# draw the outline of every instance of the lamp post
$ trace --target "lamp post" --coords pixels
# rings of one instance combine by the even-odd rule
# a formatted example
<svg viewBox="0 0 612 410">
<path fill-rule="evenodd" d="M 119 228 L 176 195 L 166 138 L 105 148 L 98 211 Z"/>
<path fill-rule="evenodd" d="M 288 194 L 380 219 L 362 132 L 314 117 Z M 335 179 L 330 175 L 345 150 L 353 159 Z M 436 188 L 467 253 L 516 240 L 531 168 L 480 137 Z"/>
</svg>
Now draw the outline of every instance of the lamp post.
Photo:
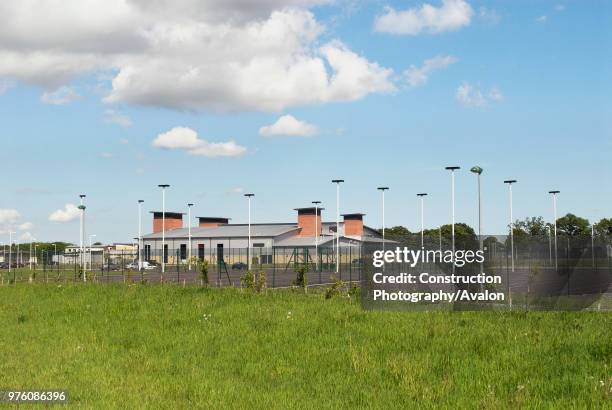
<svg viewBox="0 0 612 410">
<path fill-rule="evenodd" d="M 194 204 L 193 203 L 189 203 L 187 204 L 188 208 L 188 267 L 189 271 L 191 271 L 192 265 L 191 266 L 192 248 L 192 239 L 191 226 L 192 228 L 191 219 L 191 208 L 192 208 Z"/>
<path fill-rule="evenodd" d="M 166 188 L 168 188 L 171 186 L 168 184 L 161 184 L 157 186 L 162 189 L 162 273 L 161 278 L 163 282 L 163 275 L 165 272 L 166 256 L 167 256 L 166 252 L 165 239 L 165 196 Z"/>
<path fill-rule="evenodd" d="M 339 249 L 340 241 L 339 227 L 340 205 L 340 184 L 345 181 L 341 179 L 335 179 L 331 182 L 336 184 L 336 200 L 337 204 L 336 221 L 336 273 L 339 273 L 340 255 L 340 247 Z"/>
<path fill-rule="evenodd" d="M 560 192 L 559 190 L 552 190 L 548 193 L 552 195 L 553 201 L 553 206 L 554 228 L 554 242 L 555 266 L 555 270 L 558 270 L 557 239 L 557 194 L 561 193 Z"/>
<path fill-rule="evenodd" d="M 144 200 L 138 200 L 138 267 L 141 272 L 143 268 L 142 263 L 142 205 L 144 202 Z"/>
<path fill-rule="evenodd" d="M 427 193 L 418 193 L 416 196 L 420 198 L 421 216 L 421 248 L 424 248 L 424 197 L 428 195 Z"/>
<path fill-rule="evenodd" d="M 509 189 L 510 216 L 510 226 L 509 224 L 510 229 L 511 249 L 511 271 L 514 272 L 515 270 L 514 245 L 513 239 L 514 237 L 513 233 L 514 229 L 513 208 L 513 200 L 512 185 L 518 181 L 516 180 L 505 180 L 504 183 L 508 185 Z"/>
<path fill-rule="evenodd" d="M 251 270 L 251 259 L 250 255 L 251 249 L 251 198 L 255 196 L 253 193 L 248 193 L 243 195 L 248 198 L 248 236 L 247 257 L 247 265 L 249 270 Z"/>
<path fill-rule="evenodd" d="M 83 277 L 83 282 L 86 283 L 85 266 L 84 250 L 85 224 L 85 211 L 86 207 L 84 204 L 84 199 L 87 195 L 83 194 L 79 195 L 80 199 L 80 204 L 78 208 L 81 210 L 80 217 L 80 247 L 81 269 Z"/>
<path fill-rule="evenodd" d="M 451 171 L 451 190 L 452 222 L 451 230 L 452 242 L 453 264 L 452 266 L 454 275 L 455 270 L 455 171 L 461 168 L 458 166 L 449 166 L 444 169 Z"/>
<path fill-rule="evenodd" d="M 316 262 L 316 266 L 317 272 L 319 269 L 319 260 L 318 241 L 320 233 L 319 226 L 319 221 L 318 217 L 319 210 L 319 206 L 321 203 L 321 201 L 311 201 L 313 202 L 311 203 L 315 205 L 315 246 Z"/>
<path fill-rule="evenodd" d="M 385 249 L 385 191 L 390 189 L 388 188 L 390 187 L 378 187 L 377 189 L 381 191 L 382 195 L 382 226 L 383 246 L 383 252 Z"/>
<path fill-rule="evenodd" d="M 482 253 L 483 250 L 482 224 L 482 217 L 481 194 L 481 174 L 483 173 L 483 169 L 479 166 L 474 166 L 469 170 L 473 173 L 477 175 L 478 195 L 478 230 L 479 244 L 479 248 Z M 482 275 L 484 267 L 482 261 L 480 264 L 480 272 Z"/>
<path fill-rule="evenodd" d="M 92 250 L 93 242 L 93 238 L 97 236 L 95 234 L 91 234 L 89 237 L 89 260 L 90 270 L 93 271 L 93 248 Z"/>
</svg>

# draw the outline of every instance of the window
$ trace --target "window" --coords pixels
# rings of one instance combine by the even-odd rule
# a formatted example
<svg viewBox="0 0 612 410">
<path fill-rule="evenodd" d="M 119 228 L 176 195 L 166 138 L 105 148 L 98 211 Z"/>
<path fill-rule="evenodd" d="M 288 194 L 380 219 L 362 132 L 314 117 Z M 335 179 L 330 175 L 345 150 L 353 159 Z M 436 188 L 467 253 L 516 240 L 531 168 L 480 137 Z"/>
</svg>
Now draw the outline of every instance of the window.
<svg viewBox="0 0 612 410">
<path fill-rule="evenodd" d="M 151 257 L 151 245 L 145 245 L 144 250 L 144 260 L 149 261 Z"/>
<path fill-rule="evenodd" d="M 182 260 L 186 260 L 187 258 L 187 245 L 185 244 L 181 244 L 180 247 L 180 259 Z"/>
<path fill-rule="evenodd" d="M 255 248 L 262 248 L 264 247 L 264 243 L 253 243 L 252 247 L 253 246 Z"/>
<path fill-rule="evenodd" d="M 205 248 L 204 244 L 198 244 L 198 257 L 200 261 L 203 261 L 205 256 Z"/>
<path fill-rule="evenodd" d="M 164 263 L 168 263 L 168 245 L 166 244 L 164 245 L 163 254 L 163 259 Z"/>
</svg>

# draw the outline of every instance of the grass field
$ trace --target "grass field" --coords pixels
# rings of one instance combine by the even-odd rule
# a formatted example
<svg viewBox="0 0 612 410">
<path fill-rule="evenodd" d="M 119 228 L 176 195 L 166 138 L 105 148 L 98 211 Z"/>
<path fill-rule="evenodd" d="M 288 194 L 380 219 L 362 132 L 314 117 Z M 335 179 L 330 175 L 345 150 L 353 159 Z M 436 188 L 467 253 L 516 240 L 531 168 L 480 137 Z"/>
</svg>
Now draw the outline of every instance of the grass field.
<svg viewBox="0 0 612 410">
<path fill-rule="evenodd" d="M 41 285 L 0 286 L 0 389 L 66 389 L 73 405 L 91 408 L 180 408 L 197 407 L 220 408 L 513 408 L 524 407 L 559 408 L 606 408 L 612 397 L 612 314 L 600 312 L 503 313 L 499 312 L 363 312 L 358 301 L 343 296 L 326 301 L 321 294 L 305 294 L 286 290 L 257 295 L 236 289 L 211 290 L 192 287 L 137 285 Z"/>
</svg>

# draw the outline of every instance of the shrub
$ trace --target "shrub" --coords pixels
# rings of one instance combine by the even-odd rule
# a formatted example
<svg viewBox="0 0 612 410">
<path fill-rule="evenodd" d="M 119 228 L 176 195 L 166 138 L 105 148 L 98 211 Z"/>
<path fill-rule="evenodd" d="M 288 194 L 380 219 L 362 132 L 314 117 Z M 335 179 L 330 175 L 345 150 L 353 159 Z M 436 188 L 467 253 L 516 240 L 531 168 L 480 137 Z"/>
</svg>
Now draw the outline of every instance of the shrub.
<svg viewBox="0 0 612 410">
<path fill-rule="evenodd" d="M 265 271 L 261 271 L 257 276 L 255 286 L 255 290 L 258 294 L 259 293 L 265 292 L 267 284 L 266 283 L 266 275 Z"/>
<path fill-rule="evenodd" d="M 296 273 L 296 278 L 293 282 L 294 286 L 298 287 L 303 288 L 305 292 L 307 288 L 307 271 L 306 267 L 302 266 L 295 271 Z"/>
<path fill-rule="evenodd" d="M 330 299 L 341 294 L 344 287 L 344 282 L 335 278 L 335 277 L 330 278 L 334 281 L 331 286 L 330 286 L 326 289 L 325 296 L 326 299 Z"/>
<path fill-rule="evenodd" d="M 204 261 L 201 261 L 200 269 L 200 273 L 202 284 L 204 287 L 208 287 L 209 283 L 208 270 L 208 263 L 206 260 L 202 260 Z"/>
<path fill-rule="evenodd" d="M 241 286 L 244 288 L 253 290 L 255 287 L 255 275 L 253 272 L 249 270 L 240 278 Z"/>
</svg>

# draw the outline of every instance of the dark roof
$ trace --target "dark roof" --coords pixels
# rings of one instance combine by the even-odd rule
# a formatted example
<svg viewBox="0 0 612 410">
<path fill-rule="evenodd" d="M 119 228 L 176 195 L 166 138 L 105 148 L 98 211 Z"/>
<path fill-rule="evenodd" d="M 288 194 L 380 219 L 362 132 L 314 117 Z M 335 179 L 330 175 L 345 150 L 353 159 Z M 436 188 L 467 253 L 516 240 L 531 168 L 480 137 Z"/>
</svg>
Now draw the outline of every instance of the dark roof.
<svg viewBox="0 0 612 410">
<path fill-rule="evenodd" d="M 235 224 L 230 225 L 223 225 L 216 227 L 205 228 L 195 227 L 191 227 L 192 238 L 227 238 L 248 237 L 248 224 Z M 296 224 L 251 224 L 251 237 L 275 237 L 279 235 L 299 229 Z M 180 228 L 178 229 L 166 230 L 165 235 L 166 239 L 179 238 L 188 238 L 188 228 Z M 145 235 L 143 238 L 148 239 L 155 239 L 162 238 L 162 232 Z"/>
<path fill-rule="evenodd" d="M 181 217 L 185 215 L 185 213 L 175 212 L 165 211 L 165 217 L 172 218 L 176 218 Z M 154 218 L 159 218 L 163 217 L 164 212 L 162 211 L 150 211 L 150 213 L 154 214 Z"/>
</svg>

